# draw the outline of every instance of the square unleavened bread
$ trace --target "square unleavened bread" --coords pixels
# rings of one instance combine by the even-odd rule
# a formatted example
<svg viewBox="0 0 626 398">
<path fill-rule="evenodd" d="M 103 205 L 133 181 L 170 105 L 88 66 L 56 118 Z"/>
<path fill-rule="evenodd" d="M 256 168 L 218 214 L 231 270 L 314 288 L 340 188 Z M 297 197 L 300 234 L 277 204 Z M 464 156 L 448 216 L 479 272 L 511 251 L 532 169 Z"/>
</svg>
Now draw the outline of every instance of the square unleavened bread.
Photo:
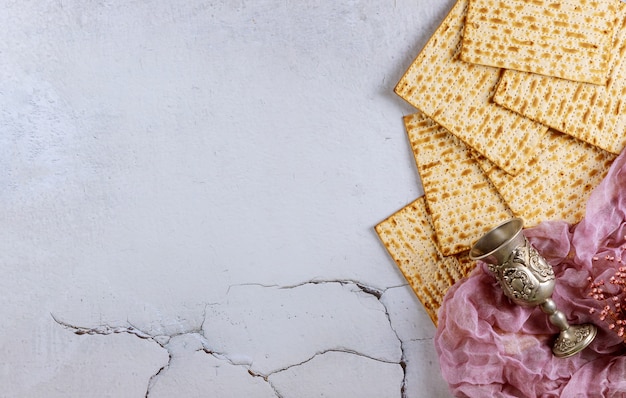
<svg viewBox="0 0 626 398">
<path fill-rule="evenodd" d="M 492 103 L 492 95 L 500 75 L 500 69 L 472 64 L 461 61 L 458 57 L 464 20 L 469 0 L 458 0 L 445 19 L 408 69 L 395 88 L 395 92 L 401 97 L 441 125 L 468 145 L 492 161 L 505 171 L 514 175 L 520 172 L 536 153 L 541 137 L 546 133 L 547 127 Z"/>
<path fill-rule="evenodd" d="M 424 198 L 421 197 L 377 225 L 375 229 L 381 241 L 403 274 L 435 325 L 438 321 L 438 311 L 449 288 L 464 277 L 468 276 L 473 269 L 475 263 L 469 259 L 467 252 L 454 256 L 444 257 L 437 247 L 435 234 Z"/>
<path fill-rule="evenodd" d="M 523 219 L 525 227 L 532 227 L 543 221 L 554 220 L 563 220 L 571 224 L 577 223 L 584 217 L 586 203 L 593 189 L 602 181 L 616 156 L 608 152 L 551 129 L 543 140 L 541 153 L 531 163 L 525 172 L 515 176 L 511 176 L 498 168 L 484 157 L 477 155 L 477 161 L 511 209 L 514 215 Z"/>
<path fill-rule="evenodd" d="M 440 251 L 446 256 L 469 250 L 472 244 L 494 226 L 512 217 L 510 210 L 472 156 L 471 150 L 457 138 L 423 114 L 417 113 L 405 117 L 404 121 L 415 159 L 436 234 Z"/>
<path fill-rule="evenodd" d="M 483 65 L 530 72 L 572 80 L 604 85 L 607 80 L 609 72 L 609 54 L 612 48 L 616 22 L 616 10 L 620 0 L 470 0 L 462 43 L 460 58 L 464 61 Z"/>
<path fill-rule="evenodd" d="M 617 32 L 615 46 L 611 53 L 611 72 L 606 86 L 576 82 L 517 71 L 505 71 L 495 93 L 494 102 L 546 125 L 615 154 L 619 154 L 626 144 L 626 4 L 620 3 L 618 15 L 620 20 L 619 28 Z"/>
</svg>

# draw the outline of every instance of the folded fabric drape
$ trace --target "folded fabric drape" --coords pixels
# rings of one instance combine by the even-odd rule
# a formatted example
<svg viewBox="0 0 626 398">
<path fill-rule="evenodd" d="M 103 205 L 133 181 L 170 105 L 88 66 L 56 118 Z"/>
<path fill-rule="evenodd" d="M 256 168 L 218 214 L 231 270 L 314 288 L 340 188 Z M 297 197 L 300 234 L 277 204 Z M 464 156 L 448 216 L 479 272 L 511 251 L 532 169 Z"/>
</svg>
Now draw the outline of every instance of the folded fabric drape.
<svg viewBox="0 0 626 398">
<path fill-rule="evenodd" d="M 590 281 L 607 281 L 606 289 L 618 293 L 617 287 L 607 283 L 619 267 L 626 265 L 626 150 L 616 158 L 604 180 L 592 193 L 587 203 L 585 218 L 574 226 L 561 221 L 544 222 L 535 227 L 524 230 L 524 234 L 540 253 L 555 269 L 557 284 L 552 298 L 573 324 L 591 322 L 598 326 L 598 335 L 592 344 L 581 353 L 569 358 L 556 358 L 551 351 L 551 344 L 558 331 L 548 320 L 538 307 L 523 307 L 510 302 L 484 264 L 480 263 L 469 276 L 449 289 L 439 313 L 439 321 L 435 342 L 443 376 L 450 386 L 452 393 L 460 397 L 605 397 L 626 396 L 626 344 L 609 325 L 610 321 L 600 321 L 599 312 L 606 304 L 590 295 Z"/>
</svg>

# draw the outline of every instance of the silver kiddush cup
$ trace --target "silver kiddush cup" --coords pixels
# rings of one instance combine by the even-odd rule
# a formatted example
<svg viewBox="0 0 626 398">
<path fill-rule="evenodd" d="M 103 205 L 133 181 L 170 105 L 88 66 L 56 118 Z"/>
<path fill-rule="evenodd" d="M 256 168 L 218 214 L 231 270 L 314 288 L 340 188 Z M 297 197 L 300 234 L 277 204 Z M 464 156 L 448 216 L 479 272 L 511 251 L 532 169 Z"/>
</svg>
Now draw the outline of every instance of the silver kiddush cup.
<svg viewBox="0 0 626 398">
<path fill-rule="evenodd" d="M 548 314 L 550 322 L 561 330 L 554 344 L 552 350 L 555 356 L 564 358 L 577 354 L 591 343 L 596 335 L 597 329 L 593 324 L 573 325 L 569 324 L 564 314 L 556 308 L 556 304 L 551 298 L 556 282 L 553 268 L 546 261 L 531 245 L 522 233 L 523 221 L 519 218 L 514 218 L 501 224 L 485 234 L 472 246 L 469 257 L 473 260 L 480 260 L 486 263 L 505 293 L 514 303 L 524 306 L 534 306 L 539 305 L 544 313 Z"/>
</svg>

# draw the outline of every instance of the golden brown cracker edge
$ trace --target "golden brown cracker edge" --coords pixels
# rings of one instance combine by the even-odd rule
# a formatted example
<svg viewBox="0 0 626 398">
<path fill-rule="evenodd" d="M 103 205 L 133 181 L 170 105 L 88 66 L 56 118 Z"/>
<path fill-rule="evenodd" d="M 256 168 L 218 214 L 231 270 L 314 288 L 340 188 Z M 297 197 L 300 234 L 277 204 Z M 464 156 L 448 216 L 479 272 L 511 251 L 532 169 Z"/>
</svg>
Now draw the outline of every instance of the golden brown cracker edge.
<svg viewBox="0 0 626 398">
<path fill-rule="evenodd" d="M 474 262 L 470 261 L 466 252 L 455 256 L 443 256 L 437 247 L 436 238 L 424 197 L 420 197 L 413 202 L 396 212 L 375 226 L 375 230 L 380 240 L 422 304 L 426 312 L 436 326 L 438 321 L 438 312 L 448 289 L 463 278 L 468 276 L 475 266 Z"/>
</svg>

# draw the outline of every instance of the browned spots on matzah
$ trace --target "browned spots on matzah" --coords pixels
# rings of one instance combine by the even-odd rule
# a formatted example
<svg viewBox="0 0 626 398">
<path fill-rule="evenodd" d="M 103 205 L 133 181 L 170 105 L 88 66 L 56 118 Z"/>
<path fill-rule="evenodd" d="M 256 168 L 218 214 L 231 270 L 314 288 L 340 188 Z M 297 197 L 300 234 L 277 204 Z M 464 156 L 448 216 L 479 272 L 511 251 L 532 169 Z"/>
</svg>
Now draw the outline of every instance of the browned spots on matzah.
<svg viewBox="0 0 626 398">
<path fill-rule="evenodd" d="M 615 27 L 615 16 L 619 0 L 602 0 L 586 3 L 576 0 L 546 0 L 542 5 L 524 0 L 471 0 L 467 14 L 460 58 L 464 61 L 478 64 L 530 72 L 572 80 L 605 85 L 609 72 L 609 58 Z"/>
<path fill-rule="evenodd" d="M 474 267 L 474 263 L 468 258 L 467 253 L 446 257 L 438 250 L 435 234 L 424 198 L 422 197 L 405 207 L 377 225 L 375 229 L 381 241 L 403 274 L 435 325 L 438 319 L 437 314 L 447 290 L 462 278 L 468 276 Z"/>
<path fill-rule="evenodd" d="M 542 136 L 547 131 L 546 127 L 499 106 L 491 101 L 494 88 L 500 76 L 500 69 L 472 64 L 461 61 L 458 57 L 464 20 L 469 0 L 459 0 L 420 53 L 395 88 L 395 92 L 414 106 L 444 127 L 451 133 L 511 174 L 518 174 L 533 156 Z"/>
<path fill-rule="evenodd" d="M 563 220 L 571 224 L 579 222 L 584 216 L 586 203 L 592 191 L 603 179 L 616 156 L 565 134 L 550 130 L 542 142 L 542 149 L 531 167 L 517 176 L 511 176 L 501 170 L 483 157 L 474 154 L 478 162 L 510 208 L 514 215 L 524 219 L 524 227 L 531 227 L 548 220 Z"/>
<path fill-rule="evenodd" d="M 445 255 L 452 255 L 469 249 L 473 243 L 494 225 L 512 217 L 511 213 L 501 197 L 478 165 L 473 159 L 467 146 L 443 128 L 421 113 L 405 116 L 405 123 L 424 191 L 441 252 Z M 427 147 L 418 145 L 427 137 L 432 145 Z"/>
<path fill-rule="evenodd" d="M 619 22 L 614 48 L 611 53 L 610 74 L 606 86 L 577 82 L 523 72 L 508 71 L 504 73 L 494 96 L 494 102 L 546 125 L 615 154 L 620 154 L 626 143 L 626 4 L 619 2 L 618 18 Z"/>
</svg>

